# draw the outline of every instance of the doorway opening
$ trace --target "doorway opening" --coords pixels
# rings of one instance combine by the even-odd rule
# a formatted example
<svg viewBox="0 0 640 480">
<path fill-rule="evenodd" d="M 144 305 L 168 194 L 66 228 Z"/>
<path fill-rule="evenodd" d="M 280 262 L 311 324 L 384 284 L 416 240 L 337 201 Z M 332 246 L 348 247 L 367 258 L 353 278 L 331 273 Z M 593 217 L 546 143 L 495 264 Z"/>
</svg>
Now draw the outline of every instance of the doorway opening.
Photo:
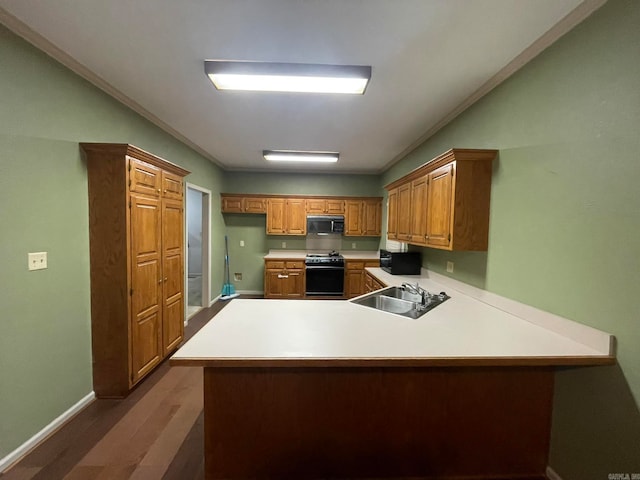
<svg viewBox="0 0 640 480">
<path fill-rule="evenodd" d="M 187 247 L 185 266 L 186 275 L 185 286 L 186 297 L 185 308 L 185 322 L 204 307 L 208 307 L 210 303 L 210 220 L 211 202 L 211 191 L 192 184 L 186 183 L 186 216 L 185 243 Z"/>
</svg>

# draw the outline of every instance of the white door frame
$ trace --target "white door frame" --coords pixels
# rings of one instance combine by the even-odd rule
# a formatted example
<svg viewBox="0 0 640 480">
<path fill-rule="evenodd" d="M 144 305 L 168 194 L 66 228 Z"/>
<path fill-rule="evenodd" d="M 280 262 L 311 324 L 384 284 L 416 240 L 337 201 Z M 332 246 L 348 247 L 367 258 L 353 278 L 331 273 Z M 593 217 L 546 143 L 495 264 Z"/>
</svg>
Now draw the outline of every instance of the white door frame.
<svg viewBox="0 0 640 480">
<path fill-rule="evenodd" d="M 205 308 L 211 305 L 211 301 L 210 280 L 211 276 L 211 234 L 210 230 L 211 226 L 211 202 L 212 194 L 211 190 L 206 189 L 197 185 L 186 182 L 186 189 L 191 189 L 202 193 L 202 288 L 202 306 Z M 184 276 L 184 310 L 185 326 L 188 322 L 188 257 L 188 221 L 190 208 L 187 199 L 189 194 L 185 194 L 185 208 L 184 243 L 185 247 L 184 266 L 185 275 Z"/>
</svg>

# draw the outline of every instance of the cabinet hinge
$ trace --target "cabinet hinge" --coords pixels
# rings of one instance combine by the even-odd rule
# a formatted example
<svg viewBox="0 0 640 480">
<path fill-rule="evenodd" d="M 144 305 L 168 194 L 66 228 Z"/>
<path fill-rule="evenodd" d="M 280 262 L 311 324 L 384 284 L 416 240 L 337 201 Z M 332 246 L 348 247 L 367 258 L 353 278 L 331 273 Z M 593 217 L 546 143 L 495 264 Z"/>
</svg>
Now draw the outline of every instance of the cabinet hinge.
<svg viewBox="0 0 640 480">
<path fill-rule="evenodd" d="M 132 183 L 132 182 L 130 179 L 128 182 L 128 186 L 131 187 Z"/>
<path fill-rule="evenodd" d="M 452 241 L 451 240 L 451 235 L 449 232 L 448 237 L 448 242 Z"/>
<path fill-rule="evenodd" d="M 130 288 L 130 293 L 129 291 L 130 296 L 132 296 L 134 291 L 133 288 Z"/>
<path fill-rule="evenodd" d="M 129 161 L 128 166 L 128 171 L 131 171 L 132 167 L 132 163 L 133 162 Z"/>
<path fill-rule="evenodd" d="M 132 204 L 131 200 L 129 200 L 129 204 L 128 205 L 130 209 L 132 208 Z"/>
<path fill-rule="evenodd" d="M 451 171 L 451 175 L 452 177 L 454 176 L 454 172 L 455 170 L 452 166 Z"/>
</svg>

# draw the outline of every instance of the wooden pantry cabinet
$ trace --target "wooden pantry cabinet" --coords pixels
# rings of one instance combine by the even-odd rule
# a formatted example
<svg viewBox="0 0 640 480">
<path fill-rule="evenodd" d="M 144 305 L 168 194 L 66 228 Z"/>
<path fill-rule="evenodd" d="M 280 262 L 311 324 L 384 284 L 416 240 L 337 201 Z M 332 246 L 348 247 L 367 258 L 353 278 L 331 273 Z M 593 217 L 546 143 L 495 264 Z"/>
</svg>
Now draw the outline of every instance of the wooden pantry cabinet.
<svg viewBox="0 0 640 480">
<path fill-rule="evenodd" d="M 305 269 L 304 260 L 290 259 L 284 259 L 280 260 L 265 260 L 265 265 L 264 294 L 265 298 L 286 299 L 296 298 L 299 299 L 305 297 Z"/>
<path fill-rule="evenodd" d="M 488 240 L 492 162 L 498 150 L 451 149 L 403 177 L 386 186 L 390 200 L 393 194 L 396 198 L 396 213 L 388 216 L 388 226 L 389 238 L 416 245 L 448 250 L 482 251 L 488 249 Z"/>
<path fill-rule="evenodd" d="M 92 340 L 94 391 L 98 397 L 123 397 L 179 345 L 184 335 L 184 202 L 183 179 L 189 172 L 156 156 L 128 144 L 103 144 L 81 143 L 86 154 L 88 177 Z"/>
</svg>

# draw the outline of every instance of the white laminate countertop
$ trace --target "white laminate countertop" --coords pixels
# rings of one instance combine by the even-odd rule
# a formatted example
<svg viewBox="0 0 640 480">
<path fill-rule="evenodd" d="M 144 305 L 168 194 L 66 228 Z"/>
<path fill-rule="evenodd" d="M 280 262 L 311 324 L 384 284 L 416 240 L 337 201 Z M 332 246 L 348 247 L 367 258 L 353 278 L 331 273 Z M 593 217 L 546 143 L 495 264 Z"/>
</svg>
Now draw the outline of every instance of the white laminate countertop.
<svg viewBox="0 0 640 480">
<path fill-rule="evenodd" d="M 317 250 L 310 251 L 304 250 L 270 250 L 268 254 L 263 257 L 267 260 L 271 259 L 273 260 L 284 259 L 304 259 L 307 253 L 318 253 Z M 340 251 L 339 253 L 347 260 L 379 260 L 379 251 L 362 251 L 354 250 L 352 251 Z"/>
<path fill-rule="evenodd" d="M 210 367 L 353 366 L 394 366 L 585 365 L 615 363 L 615 358 L 608 348 L 609 334 L 580 325 L 554 329 L 526 319 L 456 289 L 451 285 L 436 281 L 433 275 L 393 277 L 378 269 L 368 269 L 387 284 L 397 284 L 410 280 L 433 292 L 447 291 L 451 298 L 416 320 L 362 306 L 345 300 L 298 300 L 234 299 L 171 357 L 172 365 L 194 365 Z M 581 333 L 585 329 L 595 340 Z"/>
</svg>

